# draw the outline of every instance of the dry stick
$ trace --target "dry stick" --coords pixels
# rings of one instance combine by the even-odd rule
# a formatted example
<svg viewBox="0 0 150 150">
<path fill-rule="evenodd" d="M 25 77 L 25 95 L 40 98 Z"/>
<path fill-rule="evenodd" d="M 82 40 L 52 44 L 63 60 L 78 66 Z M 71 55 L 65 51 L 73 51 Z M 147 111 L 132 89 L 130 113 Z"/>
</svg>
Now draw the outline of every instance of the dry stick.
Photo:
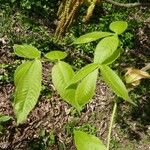
<svg viewBox="0 0 150 150">
<path fill-rule="evenodd" d="M 65 24 L 64 27 L 65 25 L 65 30 L 67 30 L 73 21 L 74 19 L 74 17 L 77 11 L 80 4 L 80 1 L 76 1 L 73 7 L 71 12 L 70 13 L 68 17 L 68 19 Z"/>
<path fill-rule="evenodd" d="M 68 28 L 70 26 L 74 19 L 74 17 L 77 11 L 78 7 L 83 3 L 83 0 L 63 0 L 63 4 L 64 6 L 63 6 L 63 10 L 61 10 L 62 8 L 60 8 L 60 10 L 58 11 L 60 15 L 59 18 L 60 18 L 59 24 L 58 24 L 57 28 L 56 28 L 55 35 L 58 36 L 58 39 Z M 62 11 L 61 14 L 60 14 L 60 10 Z M 62 7 L 61 5 L 60 7 Z"/>
<path fill-rule="evenodd" d="M 83 21 L 84 22 L 88 22 L 92 15 L 95 7 L 95 4 L 93 3 L 88 7 L 86 16 L 84 16 Z"/>
<path fill-rule="evenodd" d="M 76 13 L 78 10 L 78 9 L 82 4 L 84 0 L 80 0 L 76 1 L 76 0 L 75 1 L 74 5 L 72 9 L 73 9 L 71 13 L 69 14 L 71 14 L 70 19 L 70 21 L 68 20 L 69 21 L 67 26 L 66 29 L 67 31 L 68 29 L 72 23 L 75 17 Z"/>
<path fill-rule="evenodd" d="M 63 11 L 63 10 L 65 6 L 65 4 L 67 0 L 62 0 L 62 1 L 59 7 L 57 14 L 57 16 L 60 16 Z"/>
<path fill-rule="evenodd" d="M 65 31 L 70 23 L 69 22 L 72 22 L 74 17 L 73 17 L 76 12 L 76 11 L 80 3 L 79 3 L 79 0 L 77 1 L 76 0 L 72 2 L 72 4 L 75 2 L 75 4 L 72 9 L 70 13 L 70 9 L 67 15 L 68 15 L 64 24 L 62 27 L 61 31 L 60 32 L 59 36 L 62 35 Z M 70 7 L 69 8 L 71 9 Z M 76 1 L 76 2 L 75 1 Z"/>
<path fill-rule="evenodd" d="M 72 22 L 73 21 L 73 17 L 70 17 L 70 14 L 67 14 L 67 12 L 63 12 L 62 10 L 62 13 L 61 18 L 64 18 L 60 20 L 60 22 L 56 30 L 55 35 L 56 35 L 60 36 L 64 31 L 65 33 L 65 28 L 66 30 Z M 127 3 L 127 4 L 116 2 L 112 0 L 102 0 L 104 1 L 120 7 L 127 7 L 125 8 L 138 7 L 142 6 L 146 7 L 150 7 L 150 3 Z M 62 5 L 63 5 L 64 5 L 65 1 L 67 3 L 67 0 L 63 0 Z M 60 14 L 62 8 L 58 11 Z M 79 0 L 79 2 L 83 2 L 83 0 Z M 69 21 L 67 18 L 71 19 L 70 20 L 70 21 L 71 22 L 67 22 Z M 68 2 L 72 3 L 71 2 L 71 0 L 68 0 Z M 70 8 L 66 8 L 68 12 L 68 10 Z M 63 22 L 66 20 L 67 23 Z M 71 12 L 73 15 L 73 16 L 75 15 Z M 60 28 L 63 27 L 62 29 Z M 101 2 L 100 0 L 99 2 Z M 62 6 L 60 6 L 62 7 L 64 6 Z M 64 11 L 66 11 L 65 9 Z M 68 23 L 69 25 L 67 25 Z"/>
<path fill-rule="evenodd" d="M 150 3 L 127 3 L 127 4 L 116 2 L 112 0 L 103 0 L 105 1 L 112 4 L 117 6 L 130 8 L 133 7 L 138 7 L 142 6 L 146 7 L 150 7 Z"/>
<path fill-rule="evenodd" d="M 73 0 L 68 0 L 68 2 L 66 8 L 66 21 L 68 17 L 69 16 L 70 10 L 72 6 L 73 2 Z"/>
<path fill-rule="evenodd" d="M 73 13 L 74 9 L 72 8 L 76 8 L 76 0 L 72 0 L 69 6 L 68 5 L 68 10 L 67 14 L 66 21 L 63 26 L 62 28 L 64 28 L 64 32 L 68 23 L 68 20 L 69 22 L 72 15 L 71 14 Z"/>
<path fill-rule="evenodd" d="M 59 24 L 56 30 L 55 35 L 58 36 L 59 39 L 61 35 L 65 32 L 66 26 L 66 22 L 68 22 L 70 11 L 71 7 L 74 2 L 75 1 L 77 0 L 71 1 L 73 0 L 67 0 L 64 8 L 64 11 L 62 12 L 63 16 L 61 19 Z"/>
<path fill-rule="evenodd" d="M 64 5 L 64 9 L 60 15 L 59 19 L 60 17 L 60 20 L 58 24 L 55 32 L 55 36 L 59 36 L 58 37 L 60 36 L 60 32 L 62 29 L 61 28 L 66 20 L 66 15 L 68 12 L 68 6 L 67 8 L 69 1 L 70 3 L 70 0 L 66 0 Z"/>
</svg>

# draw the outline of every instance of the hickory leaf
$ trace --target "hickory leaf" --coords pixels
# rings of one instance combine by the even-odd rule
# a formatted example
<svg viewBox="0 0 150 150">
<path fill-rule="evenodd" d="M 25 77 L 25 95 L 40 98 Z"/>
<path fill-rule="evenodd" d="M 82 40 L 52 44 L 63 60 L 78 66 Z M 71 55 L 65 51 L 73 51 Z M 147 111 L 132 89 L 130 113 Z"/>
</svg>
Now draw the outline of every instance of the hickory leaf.
<svg viewBox="0 0 150 150">
<path fill-rule="evenodd" d="M 116 22 L 112 22 L 109 27 L 109 29 L 117 34 L 121 34 L 122 33 L 126 30 L 128 25 L 127 22 L 123 21 L 114 21 Z"/>
<path fill-rule="evenodd" d="M 93 97 L 96 86 L 96 84 L 98 73 L 98 69 L 95 70 L 87 75 L 79 84 L 76 90 L 75 97 L 76 101 L 78 102 L 80 106 L 82 106 L 89 102 L 92 98 Z"/>
<path fill-rule="evenodd" d="M 133 68 L 127 68 L 128 71 L 127 71 L 125 75 L 125 79 L 126 83 L 133 85 L 131 86 L 136 86 L 140 84 L 141 79 L 150 79 L 150 74 L 148 72 L 144 71 L 141 69 L 141 70 Z"/>
<path fill-rule="evenodd" d="M 89 33 L 88 33 L 84 35 L 81 36 L 74 41 L 74 44 L 80 44 L 87 43 L 98 40 L 98 39 L 103 38 L 108 36 L 113 35 L 113 33 L 107 32 L 95 32 L 97 31 Z"/>
<path fill-rule="evenodd" d="M 106 148 L 104 144 L 96 137 L 94 136 L 81 131 L 74 131 L 74 139 L 77 150 L 106 150 Z"/>
<path fill-rule="evenodd" d="M 108 85 L 115 93 L 116 95 L 133 104 L 135 103 L 130 99 L 130 98 L 128 94 L 128 92 L 124 84 L 118 75 L 109 67 L 105 65 L 101 65 L 100 67 L 101 75 L 102 75 L 104 80 Z"/>
<path fill-rule="evenodd" d="M 79 111 L 80 111 L 80 107 L 76 100 L 75 99 L 75 94 L 76 86 L 68 89 L 68 88 L 65 87 L 67 86 L 74 75 L 74 72 L 71 66 L 68 64 L 62 61 L 59 61 L 52 69 L 52 81 L 56 89 L 62 98 L 64 100 L 73 106 Z"/>
<path fill-rule="evenodd" d="M 44 56 L 47 58 L 53 61 L 54 60 L 59 60 L 64 59 L 67 55 L 67 53 L 66 52 L 58 51 L 52 51 L 48 53 Z"/>
<path fill-rule="evenodd" d="M 114 35 L 115 36 L 107 37 L 105 38 L 100 41 L 97 46 L 95 51 L 94 58 L 94 63 L 99 63 L 101 64 L 114 54 L 114 53 L 117 49 L 119 44 L 119 41 L 118 36 Z"/>
<path fill-rule="evenodd" d="M 84 67 L 77 72 L 73 77 L 70 83 L 68 84 L 70 85 L 76 83 L 86 77 L 86 76 L 97 68 L 98 68 L 99 64 L 94 63 L 90 63 L 92 64 L 89 64 Z"/>
<path fill-rule="evenodd" d="M 36 58 L 40 58 L 41 56 L 41 52 L 37 50 L 34 46 L 25 44 L 23 45 L 19 45 L 15 44 L 13 47 L 14 51 L 15 54 L 21 57 L 26 58 L 32 59 Z"/>
<path fill-rule="evenodd" d="M 40 60 L 35 59 L 34 61 L 26 62 L 20 66 L 18 68 L 15 73 L 15 84 L 16 88 L 15 93 L 15 97 L 13 105 L 14 109 L 17 119 L 17 124 L 19 124 L 23 123 L 26 119 L 31 110 L 33 109 L 36 104 L 40 94 L 41 88 L 42 70 L 42 66 Z"/>
</svg>

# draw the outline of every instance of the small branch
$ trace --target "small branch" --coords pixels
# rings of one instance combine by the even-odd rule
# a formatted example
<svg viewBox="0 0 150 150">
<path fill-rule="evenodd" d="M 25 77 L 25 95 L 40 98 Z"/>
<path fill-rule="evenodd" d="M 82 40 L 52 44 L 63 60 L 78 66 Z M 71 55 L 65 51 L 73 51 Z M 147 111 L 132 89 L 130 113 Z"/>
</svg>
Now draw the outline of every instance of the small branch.
<svg viewBox="0 0 150 150">
<path fill-rule="evenodd" d="M 150 3 L 127 3 L 127 4 L 116 2 L 112 0 L 103 0 L 105 1 L 112 4 L 117 6 L 129 8 L 134 7 L 140 7 L 141 6 L 146 7 L 150 7 Z"/>
</svg>

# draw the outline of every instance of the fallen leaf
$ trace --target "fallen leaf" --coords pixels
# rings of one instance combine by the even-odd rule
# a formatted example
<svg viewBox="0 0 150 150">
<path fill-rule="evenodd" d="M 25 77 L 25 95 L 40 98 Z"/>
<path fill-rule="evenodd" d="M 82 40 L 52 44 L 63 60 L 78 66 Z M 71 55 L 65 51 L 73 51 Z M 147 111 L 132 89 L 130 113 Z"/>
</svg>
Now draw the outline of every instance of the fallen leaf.
<svg viewBox="0 0 150 150">
<path fill-rule="evenodd" d="M 145 71 L 138 69 L 131 68 L 127 68 L 127 71 L 125 75 L 125 79 L 126 83 L 130 84 L 134 86 L 136 86 L 140 84 L 142 78 L 143 79 L 149 79 L 150 78 L 150 74 L 149 74 Z"/>
</svg>

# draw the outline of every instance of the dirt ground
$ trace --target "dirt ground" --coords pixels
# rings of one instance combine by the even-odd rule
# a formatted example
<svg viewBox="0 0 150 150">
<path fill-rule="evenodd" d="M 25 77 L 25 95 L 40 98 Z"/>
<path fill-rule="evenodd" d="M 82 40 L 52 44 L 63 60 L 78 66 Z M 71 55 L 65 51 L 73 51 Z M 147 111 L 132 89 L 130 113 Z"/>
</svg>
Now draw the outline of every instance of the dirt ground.
<svg viewBox="0 0 150 150">
<path fill-rule="evenodd" d="M 14 89 L 15 89 L 13 82 L 12 75 L 16 67 L 17 62 L 14 61 L 18 59 L 10 52 L 11 50 L 7 46 L 7 37 L 0 38 L 0 64 L 11 64 L 12 62 L 15 64 L 7 68 L 3 69 L 0 68 L 0 74 L 8 74 L 8 80 L 9 82 L 0 82 L 0 113 L 12 116 L 14 118 L 4 125 L 5 131 L 0 136 L 0 150 L 44 150 L 43 145 L 47 145 L 47 150 L 75 150 L 72 133 L 74 128 L 79 128 L 90 133 L 94 134 L 102 140 L 106 145 L 107 139 L 108 129 L 110 117 L 112 112 L 113 102 L 114 96 L 110 90 L 102 81 L 98 81 L 95 95 L 90 103 L 86 105 L 80 116 L 70 105 L 60 99 L 51 82 L 49 82 L 49 75 L 53 64 L 43 63 L 43 84 L 45 88 L 42 92 L 40 97 L 38 103 L 34 109 L 29 115 L 27 120 L 23 125 L 16 126 L 16 119 L 13 110 L 12 105 Z M 135 94 L 138 100 L 138 107 L 133 107 L 129 104 L 121 101 L 119 104 L 113 129 L 111 144 L 111 150 L 150 150 L 150 88 L 150 84 L 146 81 L 148 85 L 142 92 L 137 87 L 137 91 Z M 136 50 L 130 50 L 129 54 L 132 58 L 139 57 L 138 61 L 133 62 L 135 66 L 137 65 L 141 66 L 146 62 L 141 62 L 144 56 L 150 59 L 150 28 L 146 27 L 138 29 L 136 36 L 136 42 L 137 46 Z M 48 133 L 52 133 L 52 137 L 49 139 Z M 138 95 L 137 92 L 142 93 L 142 95 Z M 43 131 L 45 134 L 41 135 Z M 10 74 L 11 78 L 9 78 Z"/>
<path fill-rule="evenodd" d="M 88 130 L 92 127 L 91 132 L 94 132 L 106 145 L 106 137 L 107 139 L 109 121 L 112 111 L 113 102 L 114 96 L 106 85 L 101 81 L 98 82 L 95 96 L 93 98 L 92 102 L 88 104 L 82 112 L 80 116 L 66 102 L 62 101 L 50 82 L 48 80 L 52 64 L 45 63 L 43 69 L 43 84 L 47 86 L 49 91 L 52 94 L 44 96 L 41 94 L 39 101 L 35 108 L 28 117 L 27 121 L 23 124 L 17 127 L 15 118 L 11 102 L 13 100 L 13 96 L 14 88 L 13 83 L 1 83 L 0 92 L 0 113 L 9 115 L 13 116 L 13 120 L 9 121 L 5 126 L 6 130 L 0 137 L 0 149 L 5 150 L 29 150 L 40 149 L 41 136 L 40 134 L 43 129 L 47 133 L 53 132 L 55 136 L 54 139 L 55 143 L 47 147 L 48 150 L 74 150 L 75 148 L 73 142 L 72 134 L 70 130 L 73 130 L 73 128 L 79 128 L 84 125 Z M 150 139 L 150 123 L 144 126 L 142 122 L 139 121 L 134 118 L 134 111 L 132 107 L 126 103 L 120 103 L 117 113 L 116 122 L 113 127 L 112 144 L 112 149 L 125 150 L 150 150 L 150 145 L 149 141 Z M 48 142 L 48 139 L 44 138 L 42 141 L 46 146 Z M 11 61 L 8 57 L 7 62 Z M 5 56 L 3 55 L 5 63 Z M 65 128 L 68 127 L 69 131 Z M 5 72 L 2 69 L 1 72 Z M 149 99 L 145 99 L 146 102 Z M 12 59 L 14 59 L 12 55 Z"/>
</svg>

